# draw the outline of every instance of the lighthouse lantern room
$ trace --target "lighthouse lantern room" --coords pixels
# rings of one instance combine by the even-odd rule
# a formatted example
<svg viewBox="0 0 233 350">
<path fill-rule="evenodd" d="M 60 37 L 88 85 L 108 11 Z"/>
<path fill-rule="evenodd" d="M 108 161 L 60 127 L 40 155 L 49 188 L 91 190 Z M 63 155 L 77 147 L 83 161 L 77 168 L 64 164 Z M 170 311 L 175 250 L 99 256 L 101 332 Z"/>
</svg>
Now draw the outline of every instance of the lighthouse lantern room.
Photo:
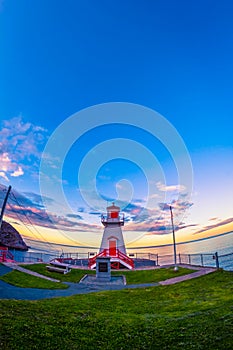
<svg viewBox="0 0 233 350">
<path fill-rule="evenodd" d="M 126 250 L 121 227 L 124 226 L 124 215 L 120 212 L 120 208 L 113 203 L 112 205 L 107 207 L 107 213 L 101 216 L 101 221 L 104 227 L 104 231 L 100 248 L 98 255 L 90 259 L 89 260 L 89 267 L 94 268 L 96 267 L 96 257 L 106 256 L 111 258 L 111 268 L 119 269 L 120 268 L 126 268 L 131 269 L 135 266 L 133 260 L 129 258 L 126 254 Z"/>
</svg>

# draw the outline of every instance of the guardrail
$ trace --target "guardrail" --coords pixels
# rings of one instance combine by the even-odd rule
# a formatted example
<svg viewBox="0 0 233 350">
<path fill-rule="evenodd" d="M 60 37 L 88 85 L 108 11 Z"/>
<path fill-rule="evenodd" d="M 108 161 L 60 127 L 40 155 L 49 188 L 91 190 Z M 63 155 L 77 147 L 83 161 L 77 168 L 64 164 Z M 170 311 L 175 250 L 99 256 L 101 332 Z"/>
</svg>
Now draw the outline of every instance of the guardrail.
<svg viewBox="0 0 233 350">
<path fill-rule="evenodd" d="M 222 268 L 233 271 L 233 253 L 223 254 L 222 255 L 217 252 L 215 253 L 208 253 L 186 254 L 177 253 L 177 264 L 184 264 Z M 58 258 L 62 258 L 68 261 L 69 259 L 75 264 L 79 265 L 79 261 L 85 260 L 89 261 L 97 256 L 98 256 L 97 252 L 79 253 L 72 253 L 54 254 L 31 252 L 20 252 L 19 256 L 17 251 L 13 251 L 14 260 L 18 262 L 23 262 L 27 263 L 32 262 L 48 262 L 53 259 Z M 133 260 L 147 260 L 154 261 L 155 265 L 159 266 L 170 264 L 174 264 L 174 254 L 166 255 L 162 255 L 151 253 L 136 253 L 130 253 L 127 257 Z M 9 249 L 7 253 L 11 253 Z M 86 267 L 87 263 L 84 264 Z"/>
<path fill-rule="evenodd" d="M 214 267 L 218 269 L 223 268 L 227 270 L 233 270 L 233 253 L 232 253 L 221 255 L 217 252 L 213 253 L 207 253 L 185 254 L 177 254 L 177 264 L 184 264 L 210 267 Z M 159 255 L 158 258 L 158 265 L 174 264 L 174 256 L 172 255 Z"/>
<path fill-rule="evenodd" d="M 179 264 L 185 263 L 186 264 L 192 265 L 207 266 L 213 266 L 217 268 L 219 268 L 219 257 L 217 252 L 213 254 L 209 253 L 209 254 L 204 253 L 196 254 L 178 254 L 178 258 Z"/>
<path fill-rule="evenodd" d="M 9 251 L 7 247 L 0 247 L 0 262 L 14 261 L 14 257 L 12 253 Z"/>
<path fill-rule="evenodd" d="M 220 268 L 224 266 L 224 269 L 227 270 L 233 271 L 233 252 L 231 253 L 220 255 L 218 255 L 218 259 Z"/>
</svg>

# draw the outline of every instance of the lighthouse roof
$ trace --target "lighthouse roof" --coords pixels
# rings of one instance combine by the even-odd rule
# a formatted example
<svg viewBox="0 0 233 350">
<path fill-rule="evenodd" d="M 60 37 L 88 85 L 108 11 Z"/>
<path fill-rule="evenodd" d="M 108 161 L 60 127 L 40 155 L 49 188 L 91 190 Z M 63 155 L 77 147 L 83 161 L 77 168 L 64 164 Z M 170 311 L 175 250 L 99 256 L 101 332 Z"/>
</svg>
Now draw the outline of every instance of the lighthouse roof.
<svg viewBox="0 0 233 350">
<path fill-rule="evenodd" d="M 120 211 L 120 207 L 116 206 L 113 202 L 112 205 L 107 207 L 107 211 Z"/>
</svg>

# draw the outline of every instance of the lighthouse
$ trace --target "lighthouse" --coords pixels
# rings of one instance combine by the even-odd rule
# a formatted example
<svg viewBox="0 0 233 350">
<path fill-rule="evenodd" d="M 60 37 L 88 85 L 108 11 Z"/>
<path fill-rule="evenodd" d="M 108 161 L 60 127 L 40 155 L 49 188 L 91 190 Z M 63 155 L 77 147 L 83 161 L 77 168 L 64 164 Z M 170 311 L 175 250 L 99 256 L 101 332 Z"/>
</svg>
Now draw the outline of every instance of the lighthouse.
<svg viewBox="0 0 233 350">
<path fill-rule="evenodd" d="M 112 256 L 116 256 L 117 250 L 118 250 L 124 254 L 126 254 L 126 251 L 121 227 L 124 226 L 124 215 L 120 215 L 120 207 L 117 206 L 116 207 L 114 203 L 112 205 L 107 207 L 107 215 L 102 215 L 101 219 L 102 223 L 105 226 L 104 231 L 100 248 L 100 252 L 101 252 L 105 249 L 109 249 L 109 255 Z"/>
<path fill-rule="evenodd" d="M 122 226 L 124 226 L 124 214 L 120 213 L 120 207 L 116 206 L 113 202 L 112 205 L 107 207 L 107 213 L 101 216 L 101 221 L 104 227 L 104 230 L 101 244 L 99 254 L 89 260 L 89 267 L 95 268 L 95 263 L 96 257 L 110 257 L 111 264 L 111 268 L 117 269 L 122 268 L 126 268 L 131 269 L 135 266 L 133 260 L 129 258 L 126 254 L 126 250 L 123 236 L 122 231 Z"/>
</svg>

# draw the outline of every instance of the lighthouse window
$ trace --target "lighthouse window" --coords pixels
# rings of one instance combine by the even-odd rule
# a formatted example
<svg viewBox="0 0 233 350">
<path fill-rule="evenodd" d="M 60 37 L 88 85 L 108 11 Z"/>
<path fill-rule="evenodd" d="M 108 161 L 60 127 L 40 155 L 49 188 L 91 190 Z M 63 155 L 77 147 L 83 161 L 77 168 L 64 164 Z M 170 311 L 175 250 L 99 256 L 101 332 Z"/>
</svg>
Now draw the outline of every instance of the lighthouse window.
<svg viewBox="0 0 233 350">
<path fill-rule="evenodd" d="M 108 264 L 104 262 L 100 262 L 99 265 L 99 272 L 108 272 Z"/>
</svg>

